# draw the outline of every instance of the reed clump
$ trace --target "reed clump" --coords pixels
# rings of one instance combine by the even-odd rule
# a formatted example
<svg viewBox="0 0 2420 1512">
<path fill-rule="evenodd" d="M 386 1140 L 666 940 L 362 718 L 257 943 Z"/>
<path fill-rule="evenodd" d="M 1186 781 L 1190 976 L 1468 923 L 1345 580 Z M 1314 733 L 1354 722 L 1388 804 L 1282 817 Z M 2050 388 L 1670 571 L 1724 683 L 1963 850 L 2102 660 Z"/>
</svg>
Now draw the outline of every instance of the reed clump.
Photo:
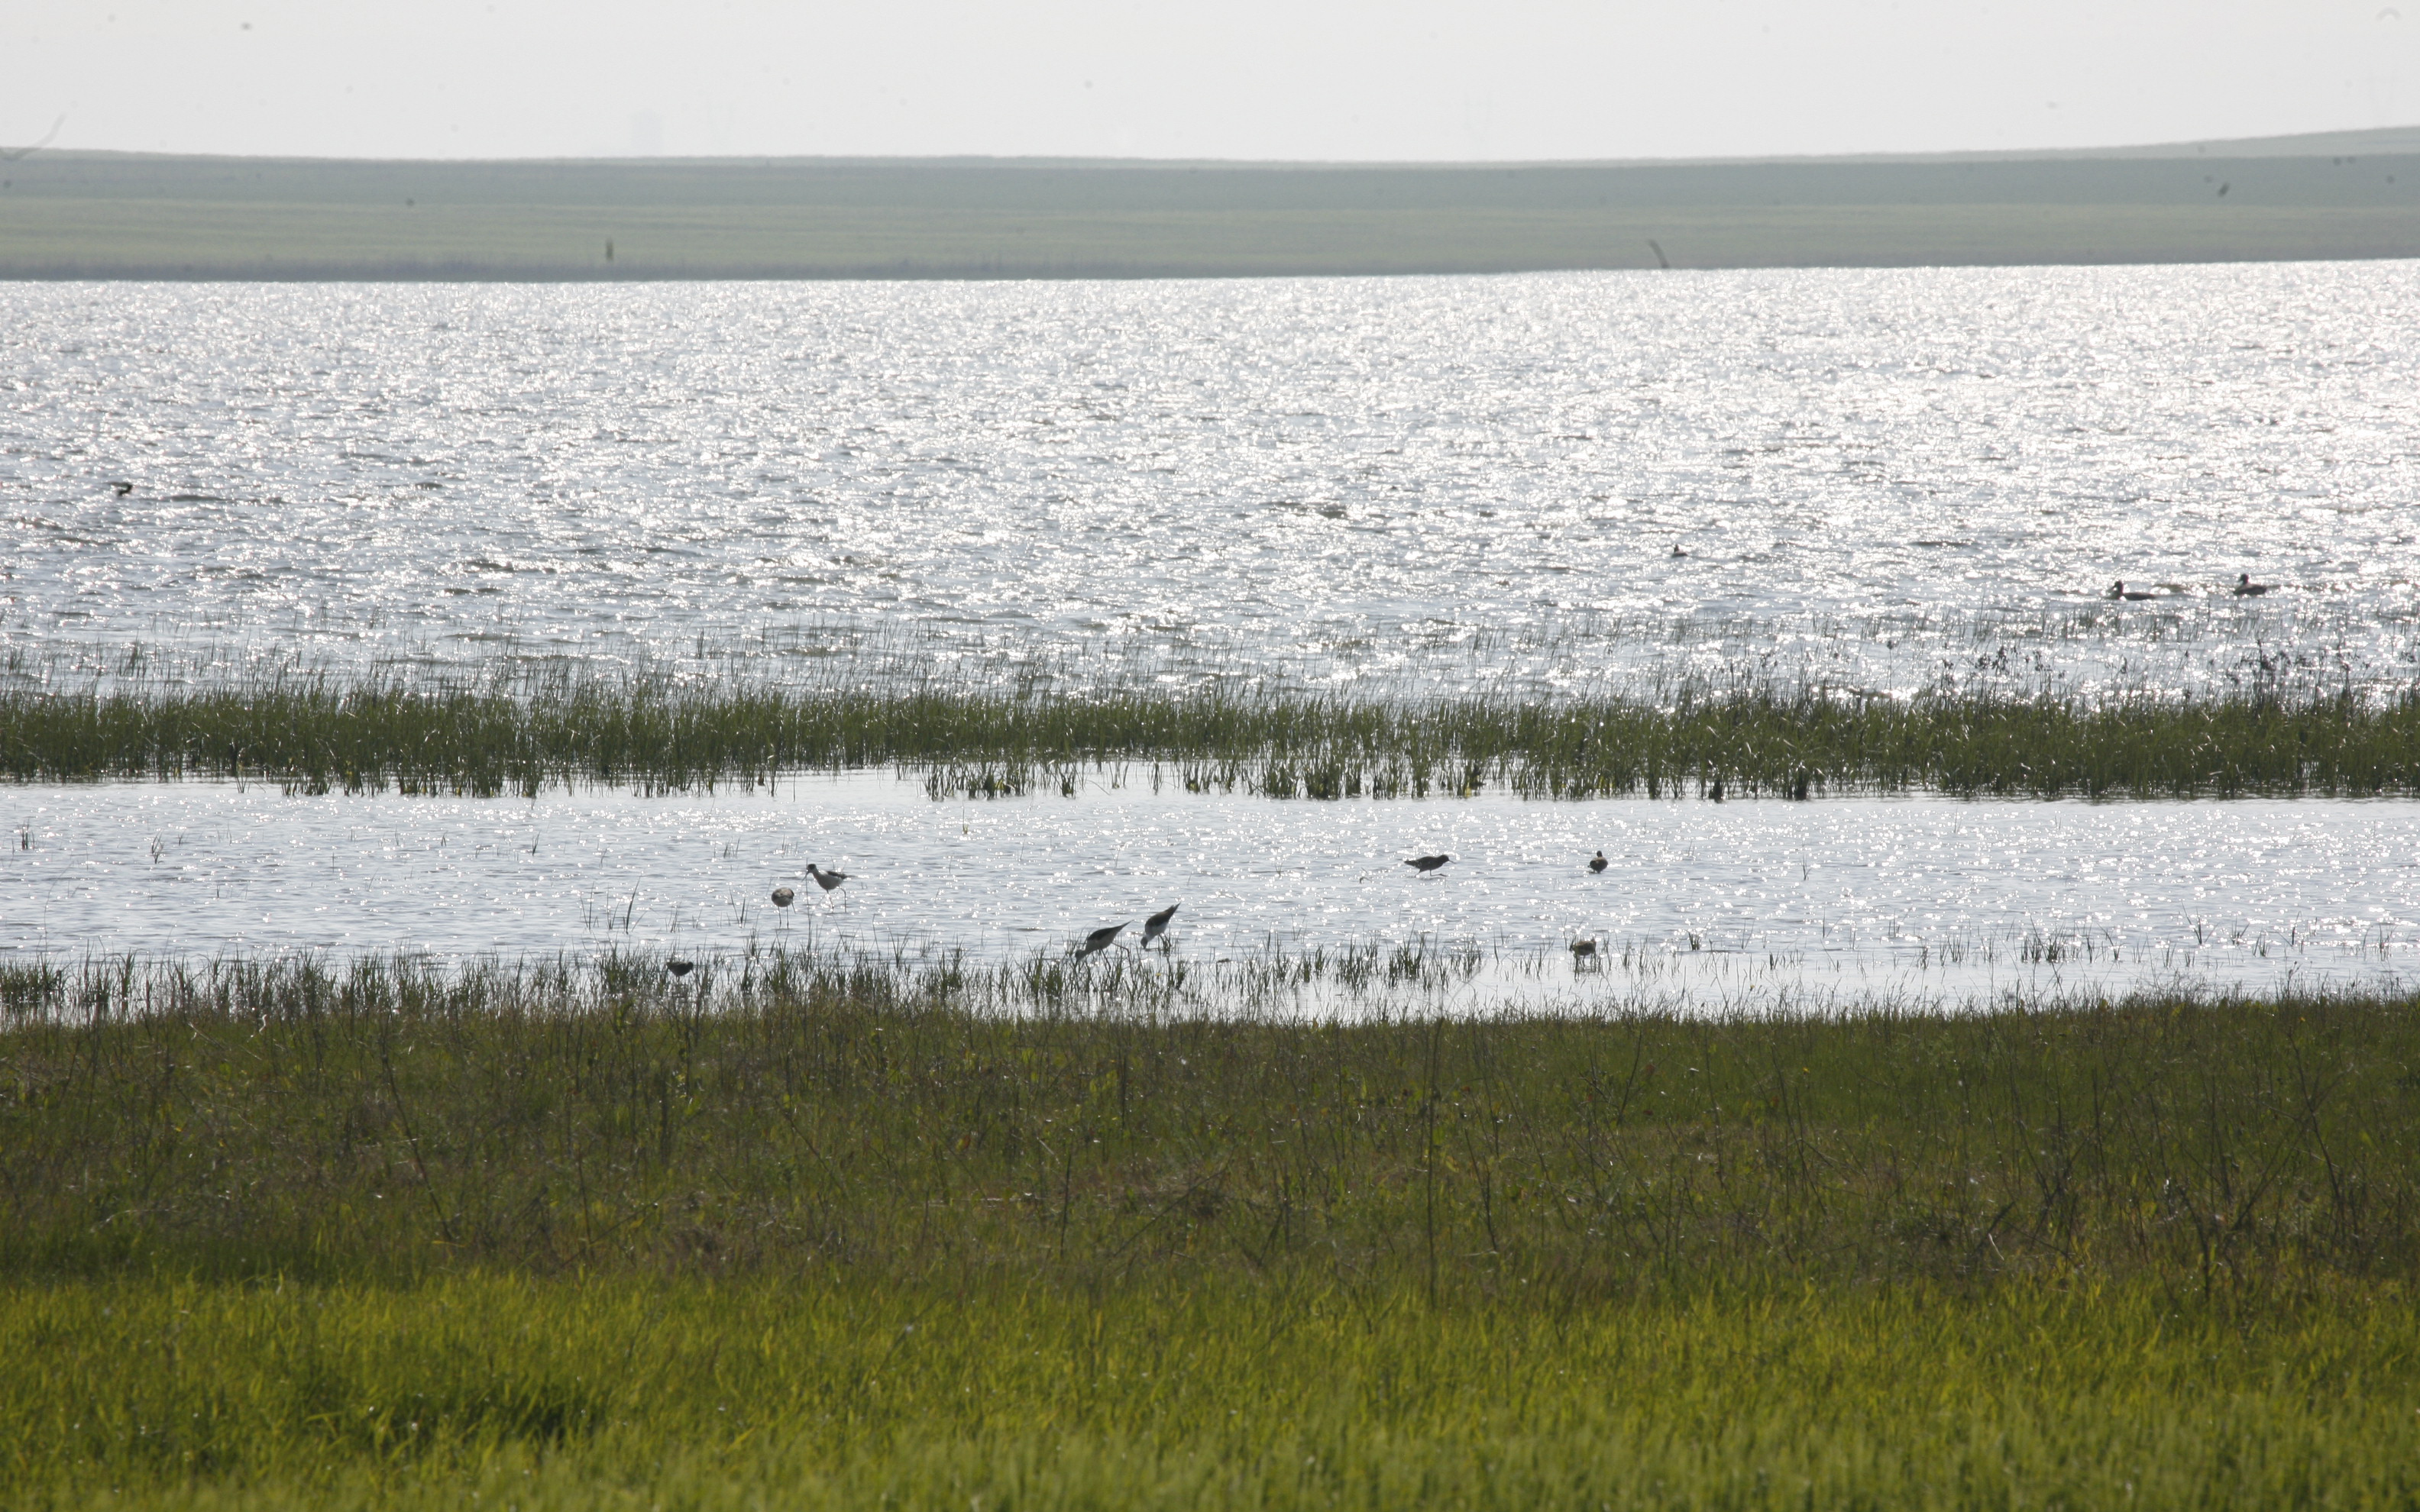
<svg viewBox="0 0 2420 1512">
<path fill-rule="evenodd" d="M 675 983 L 655 958 L 529 964 L 106 962 L 0 971 L 0 1502 L 359 1505 L 853 1504 L 1624 1505 L 2401 1504 L 2420 1488 L 2404 1447 L 2420 1396 L 2420 996 L 2151 997 L 1974 1012 L 1319 1018 L 1169 1011 L 1140 970 L 1060 1007 L 1009 1011 L 1006 980 L 946 963 L 720 961 Z"/>
<path fill-rule="evenodd" d="M 892 767 L 923 776 L 934 794 L 996 795 L 1070 786 L 1080 768 L 1137 764 L 1186 788 L 1317 798 L 1466 794 L 1495 784 L 1531 796 L 1733 795 L 1794 796 L 1923 788 L 1967 795 L 2126 796 L 2403 794 L 2420 790 L 2420 692 L 2376 700 L 2349 693 L 2167 700 L 1961 693 L 1888 700 L 1811 687 L 1692 692 L 1667 703 L 1609 697 L 1548 702 L 1481 696 L 1400 701 L 1233 687 L 1177 691 L 1123 686 L 1070 694 L 926 684 L 855 688 L 539 676 L 518 686 L 360 681 L 295 674 L 216 688 L 0 689 L 0 772 L 24 781 L 253 776 L 307 792 L 380 790 L 491 795 L 594 781 L 664 790 L 765 782 L 784 772 Z"/>
</svg>

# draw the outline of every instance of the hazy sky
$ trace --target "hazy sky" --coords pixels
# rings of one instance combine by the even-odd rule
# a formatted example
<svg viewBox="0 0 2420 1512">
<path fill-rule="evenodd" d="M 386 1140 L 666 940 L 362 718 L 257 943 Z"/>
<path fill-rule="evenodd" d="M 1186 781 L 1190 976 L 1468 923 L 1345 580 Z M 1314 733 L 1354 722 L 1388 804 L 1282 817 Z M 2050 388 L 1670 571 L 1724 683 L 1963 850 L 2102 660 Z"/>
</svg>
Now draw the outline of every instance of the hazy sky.
<svg viewBox="0 0 2420 1512">
<path fill-rule="evenodd" d="M 1724 3 L 1541 0 L 1227 0 L 1220 4 L 904 0 L 848 5 L 731 0 L 433 0 L 375 6 L 306 0 L 0 0 L 0 147 L 39 140 L 63 116 L 56 146 L 238 153 L 468 157 L 649 154 L 998 154 L 1324 160 L 1562 159 L 2106 145 L 2420 123 L 2420 0 L 1735 0 Z"/>
</svg>

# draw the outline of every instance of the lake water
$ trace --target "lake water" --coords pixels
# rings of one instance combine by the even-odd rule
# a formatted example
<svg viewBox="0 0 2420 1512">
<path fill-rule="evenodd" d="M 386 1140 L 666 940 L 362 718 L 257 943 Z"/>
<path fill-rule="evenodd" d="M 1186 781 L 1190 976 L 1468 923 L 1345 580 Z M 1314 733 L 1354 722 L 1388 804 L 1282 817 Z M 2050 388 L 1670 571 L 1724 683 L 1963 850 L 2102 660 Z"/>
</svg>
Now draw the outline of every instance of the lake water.
<svg viewBox="0 0 2420 1512">
<path fill-rule="evenodd" d="M 1135 283 L 517 285 L 0 285 L 0 676 L 22 685 L 227 678 L 288 666 L 445 675 L 529 663 L 827 683 L 928 676 L 1063 686 L 1243 679 L 1375 692 L 1643 693 L 1744 681 L 1863 690 L 2402 691 L 2420 680 L 2420 263 L 2232 267 L 1755 272 Z M 2412 804 L 1530 803 L 1500 799 L 1297 804 L 1153 792 L 1140 772 L 1067 798 L 939 804 L 889 775 L 785 781 L 773 793 L 655 798 L 592 791 L 521 802 L 283 794 L 211 783 L 8 789 L 0 951 L 551 953 L 625 945 L 708 952 L 781 939 L 1015 958 L 1181 900 L 1179 950 L 1218 955 L 1346 940 L 1469 942 L 1497 963 L 1565 962 L 1570 939 L 1602 936 L 1624 979 L 1720 999 L 1778 984 L 1936 996 L 2179 981 L 2220 987 L 2405 980 L 2420 832 Z M 777 914 L 764 895 L 813 858 L 859 873 L 841 894 Z M 1423 849 L 1458 856 L 1433 879 L 1398 864 Z"/>
<path fill-rule="evenodd" d="M 876 774 L 789 779 L 769 790 L 661 798 L 598 790 L 524 800 L 286 795 L 258 783 L 117 784 L 1 791 L 12 834 L 0 872 L 0 949 L 66 958 L 168 949 L 194 955 L 426 950 L 446 957 L 586 955 L 610 947 L 706 956 L 777 943 L 996 960 L 1063 954 L 1085 933 L 1179 903 L 1174 950 L 1187 961 L 1419 939 L 1481 952 L 1497 989 L 1518 991 L 1550 963 L 1568 980 L 1574 939 L 1603 942 L 1602 985 L 1749 1002 L 1776 995 L 1957 999 L 2184 985 L 2208 989 L 2395 985 L 2412 980 L 2420 936 L 2420 802 L 1975 802 L 1932 798 L 1750 802 L 1472 799 L 1316 802 L 1188 794 L 1140 772 L 1095 778 L 1072 797 L 933 801 L 921 782 Z M 803 874 L 810 860 L 850 876 L 828 898 Z M 1437 852 L 1455 858 L 1434 875 L 1416 874 L 1402 858 Z M 786 912 L 768 900 L 784 883 L 800 895 Z"/>
<path fill-rule="evenodd" d="M 1477 686 L 1552 692 L 1745 676 L 1900 692 L 1940 685 L 2213 690 L 2269 683 L 2398 689 L 2419 676 L 2420 262 L 2210 267 L 1776 271 L 1123 283 L 515 285 L 0 285 L 0 671 L 73 679 L 130 666 L 167 677 L 267 664 L 471 668 L 506 657 L 783 676 L 1270 677 L 1415 692 Z M 2161 595 L 2138 604 L 2101 597 L 2118 579 Z M 2279 591 L 2249 600 L 2226 592 L 2245 573 Z"/>
</svg>

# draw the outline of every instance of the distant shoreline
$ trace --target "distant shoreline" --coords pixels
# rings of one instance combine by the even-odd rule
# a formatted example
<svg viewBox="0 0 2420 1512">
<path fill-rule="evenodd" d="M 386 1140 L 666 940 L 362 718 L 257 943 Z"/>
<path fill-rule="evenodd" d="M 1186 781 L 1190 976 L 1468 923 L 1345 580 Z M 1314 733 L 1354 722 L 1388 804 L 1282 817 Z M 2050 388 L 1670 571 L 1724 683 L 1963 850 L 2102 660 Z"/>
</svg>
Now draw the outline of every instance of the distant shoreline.
<svg viewBox="0 0 2420 1512">
<path fill-rule="evenodd" d="M 1670 162 L 1403 165 L 1170 163 L 1026 160 L 652 160 L 525 162 L 366 162 L 47 151 L 0 165 L 0 279 L 482 282 L 768 279 L 1033 279 L 1439 274 L 1595 270 L 2055 265 L 2388 259 L 2420 256 L 2420 128 L 2082 152 Z"/>
</svg>

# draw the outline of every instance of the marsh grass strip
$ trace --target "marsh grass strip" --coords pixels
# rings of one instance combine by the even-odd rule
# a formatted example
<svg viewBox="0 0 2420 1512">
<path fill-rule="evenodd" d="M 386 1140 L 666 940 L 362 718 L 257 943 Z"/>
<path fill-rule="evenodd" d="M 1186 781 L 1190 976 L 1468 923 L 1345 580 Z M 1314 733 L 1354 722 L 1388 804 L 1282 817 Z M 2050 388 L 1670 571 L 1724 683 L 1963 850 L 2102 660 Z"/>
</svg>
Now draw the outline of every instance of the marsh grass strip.
<svg viewBox="0 0 2420 1512">
<path fill-rule="evenodd" d="M 2170 995 L 1944 1015 L 1890 1007 L 1706 1017 L 1650 1010 L 1315 1017 L 1102 991 L 1008 1012 L 943 972 L 861 961 L 668 979 L 659 962 L 458 966 L 371 958 L 349 962 L 97 963 L 81 973 L 9 967 L 0 1043 L 0 1274 L 85 1274 L 160 1267 L 198 1273 L 411 1277 L 469 1265 L 730 1274 L 835 1265 L 956 1284 L 985 1275 L 1100 1286 L 1136 1273 L 1394 1275 L 1441 1300 L 1534 1285 L 1590 1295 L 1735 1279 L 2156 1276 L 2198 1291 L 2346 1276 L 2420 1277 L 2420 997 L 2344 995 L 2254 999 Z"/>
<path fill-rule="evenodd" d="M 1819 690 L 1746 689 L 1654 703 L 1615 698 L 1549 702 L 1481 696 L 1403 701 L 1233 688 L 1181 692 L 1111 686 L 1088 693 L 1029 694 L 937 684 L 862 689 L 551 676 L 515 686 L 340 680 L 303 675 L 210 688 L 0 691 L 0 773 L 20 780 L 254 777 L 304 792 L 391 790 L 489 795 L 597 782 L 665 791 L 764 783 L 788 772 L 892 768 L 923 777 L 935 795 L 1072 790 L 1085 769 L 1138 764 L 1186 789 L 1315 798 L 1466 795 L 1493 786 L 1535 797 L 1829 795 L 1910 790 L 2007 796 L 2369 795 L 2420 792 L 2420 695 L 2199 699 L 1951 696 L 1889 700 Z"/>
</svg>

